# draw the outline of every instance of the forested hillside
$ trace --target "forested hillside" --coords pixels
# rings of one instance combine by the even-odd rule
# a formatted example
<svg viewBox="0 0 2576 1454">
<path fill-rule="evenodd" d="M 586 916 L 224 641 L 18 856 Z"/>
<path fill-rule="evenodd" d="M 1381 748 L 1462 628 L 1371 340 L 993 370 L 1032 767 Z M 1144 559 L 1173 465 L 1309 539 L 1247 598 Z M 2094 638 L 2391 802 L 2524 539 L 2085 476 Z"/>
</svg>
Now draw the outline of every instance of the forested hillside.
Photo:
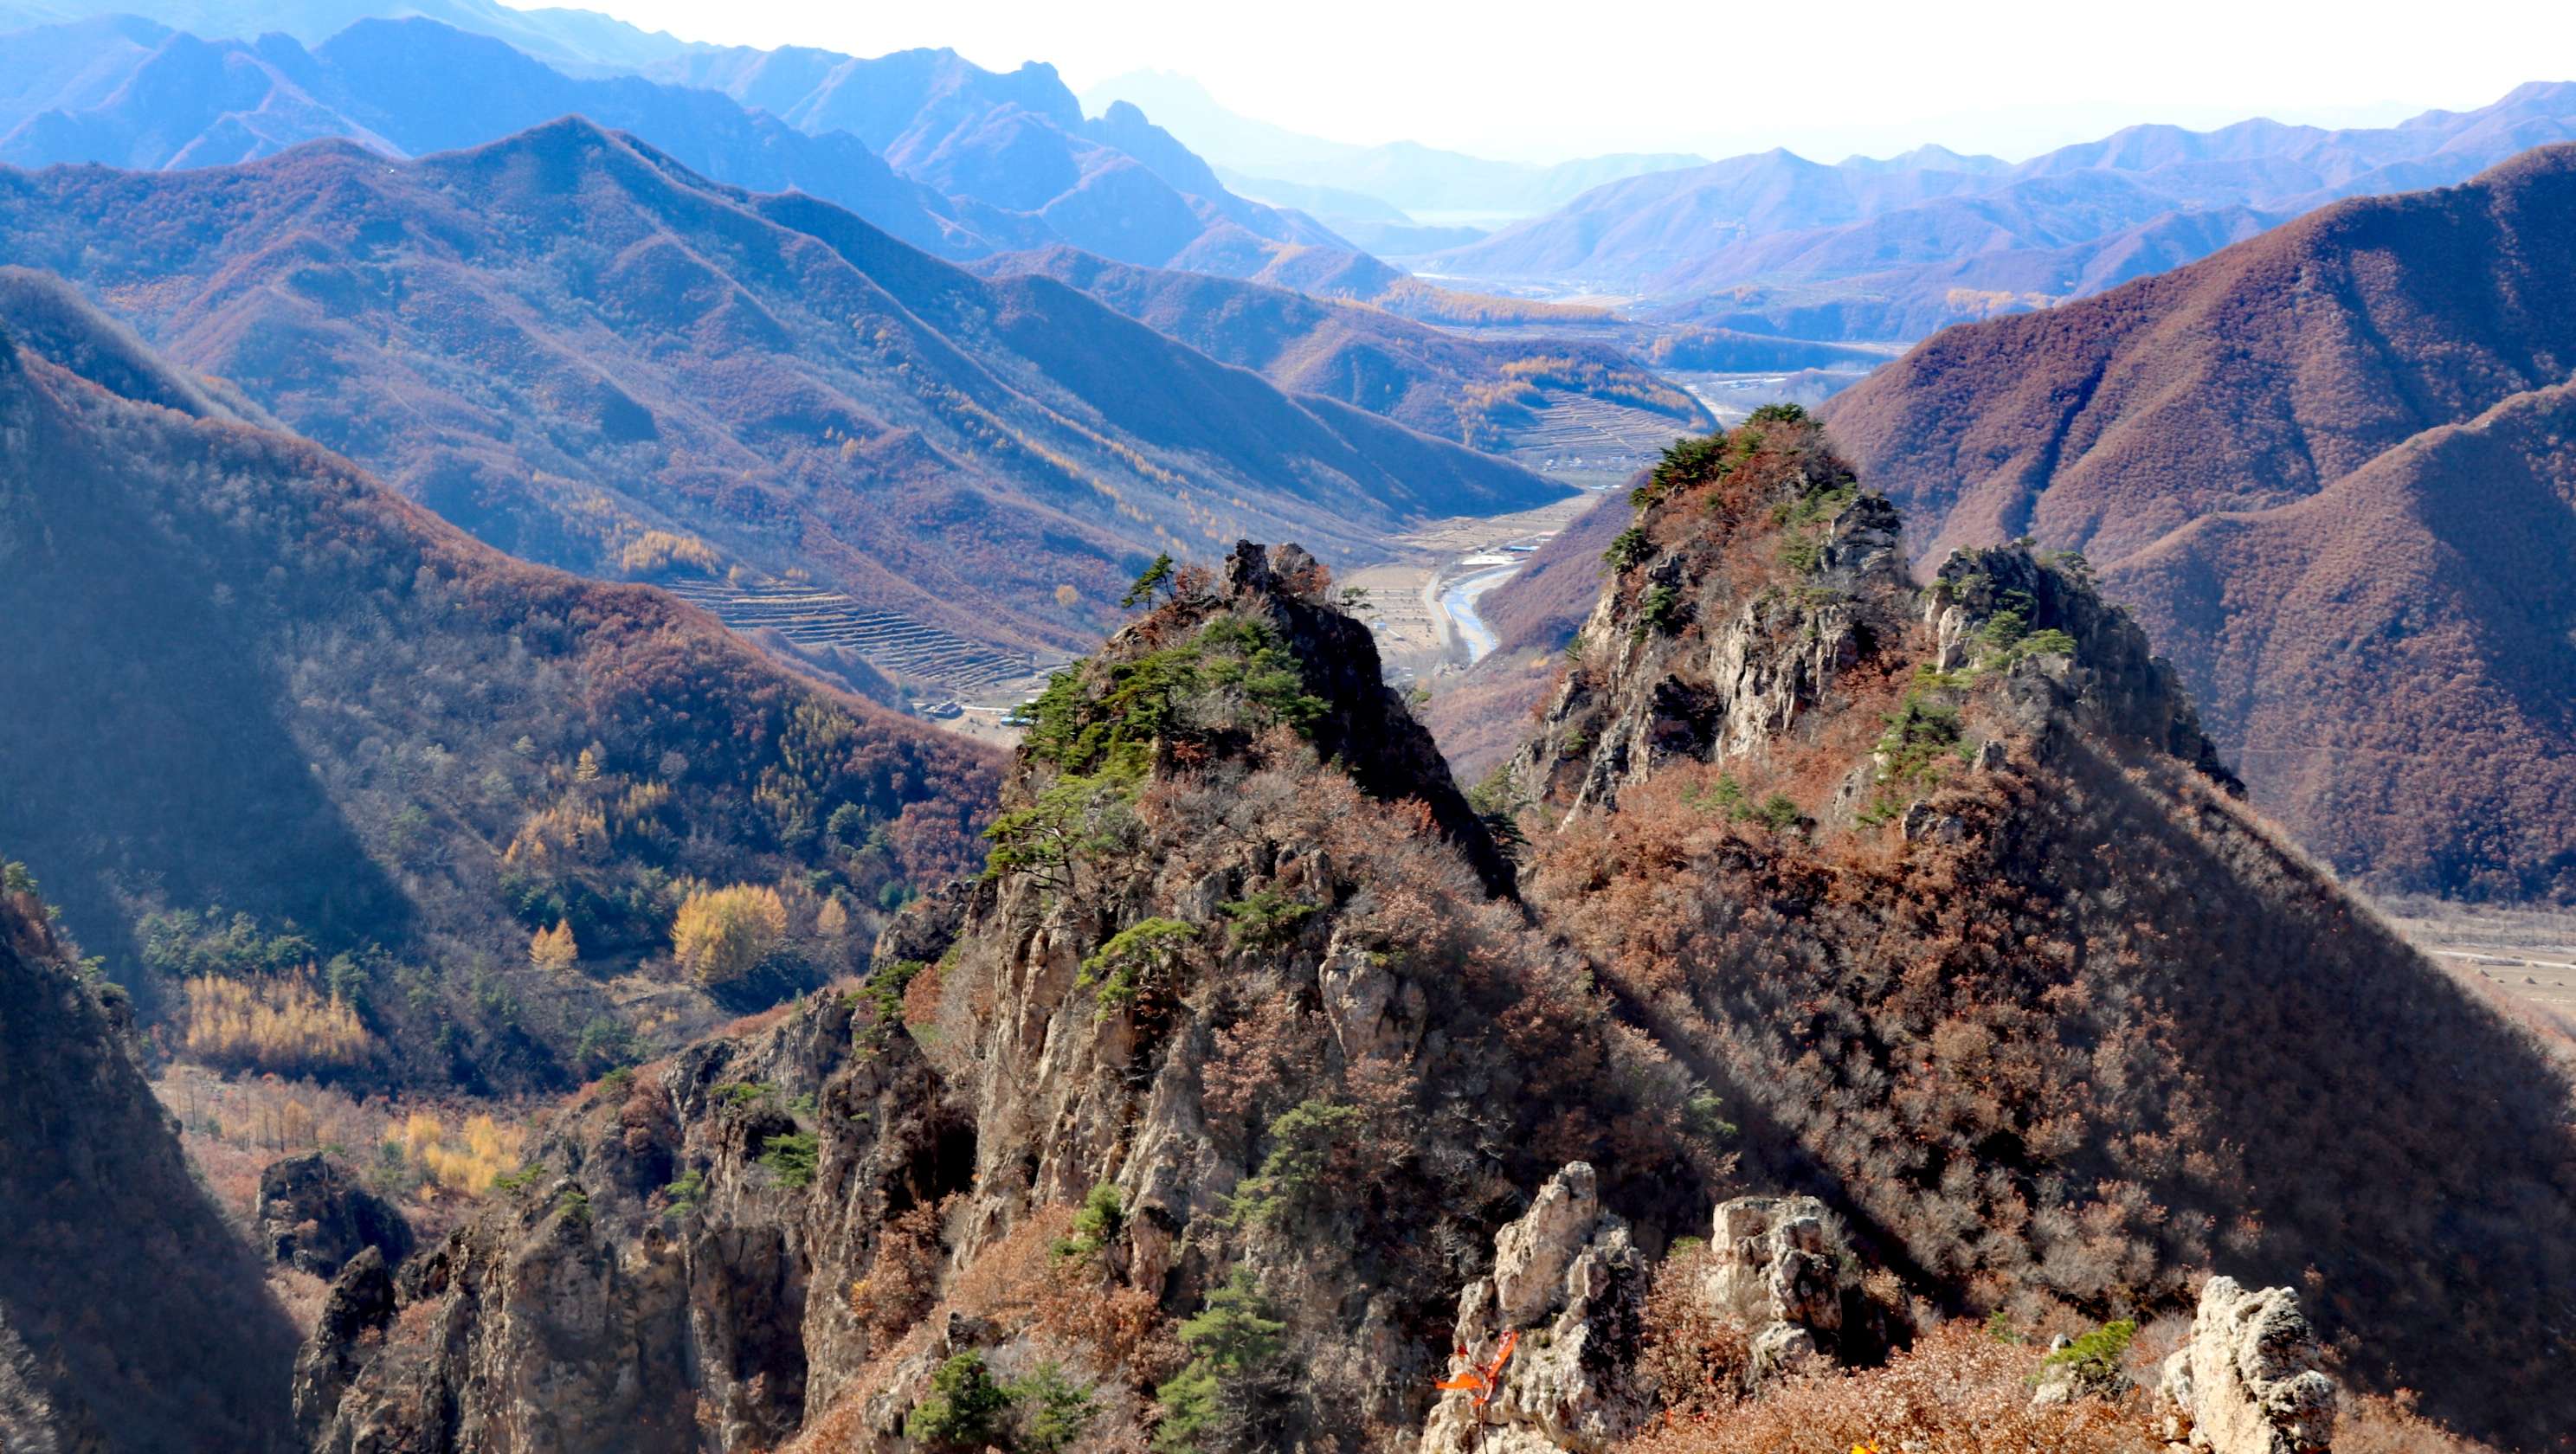
<svg viewBox="0 0 2576 1454">
<path fill-rule="evenodd" d="M 86 945 L 105 956 L 165 1048 L 211 1065 L 352 1080 L 527 1088 L 588 1076 L 849 965 L 884 910 L 977 861 L 995 777 L 987 756 L 925 727 L 790 679 L 697 612 L 644 587 L 596 585 L 498 556 L 306 441 L 254 426 L 48 277 L 0 272 L 0 414 L 12 442 L 0 471 L 0 614 L 11 623 L 0 693 L 11 705 L 9 750 L 0 756 L 0 840 L 29 864 Z"/>
</svg>

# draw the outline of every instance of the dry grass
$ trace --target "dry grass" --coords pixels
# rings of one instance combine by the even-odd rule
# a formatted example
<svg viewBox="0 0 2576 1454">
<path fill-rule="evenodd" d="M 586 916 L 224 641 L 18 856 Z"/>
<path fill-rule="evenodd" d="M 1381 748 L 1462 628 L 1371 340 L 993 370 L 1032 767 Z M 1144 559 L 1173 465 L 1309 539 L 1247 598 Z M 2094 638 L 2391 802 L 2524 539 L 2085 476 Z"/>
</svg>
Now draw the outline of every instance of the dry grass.
<svg viewBox="0 0 2576 1454">
<path fill-rule="evenodd" d="M 1881 1368 L 1791 1380 L 1756 1400 L 1696 1419 L 1677 1418 L 1624 1446 L 1633 1454 L 1847 1454 L 1858 1447 L 1909 1454 L 2155 1454 L 2162 1447 L 2143 1394 L 2116 1403 L 2091 1399 L 2043 1409 L 2030 1408 L 2031 1382 L 2045 1354 L 2034 1345 L 2000 1342 L 1964 1320 L 1943 1326 Z"/>
</svg>

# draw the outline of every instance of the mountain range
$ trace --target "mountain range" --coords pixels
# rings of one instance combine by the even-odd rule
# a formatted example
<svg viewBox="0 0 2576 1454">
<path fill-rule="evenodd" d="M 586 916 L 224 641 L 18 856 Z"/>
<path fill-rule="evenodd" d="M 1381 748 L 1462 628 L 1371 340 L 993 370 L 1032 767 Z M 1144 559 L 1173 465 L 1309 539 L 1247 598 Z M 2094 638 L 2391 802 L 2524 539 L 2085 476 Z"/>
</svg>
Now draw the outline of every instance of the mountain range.
<svg viewBox="0 0 2576 1454">
<path fill-rule="evenodd" d="M 700 887 L 794 883 L 801 933 L 833 902 L 847 935 L 861 936 L 905 895 L 967 867 L 996 781 L 990 755 L 919 723 L 791 678 L 706 616 L 647 587 L 590 582 L 504 558 L 274 422 L 228 387 L 171 366 L 55 278 L 0 269 L 0 561 L 0 610 L 13 625 L 0 670 L 12 745 L 0 758 L 0 836 L 164 1039 L 216 1064 L 354 1083 L 517 1090 L 570 1083 L 634 1056 L 655 1027 L 677 1037 L 848 965 L 845 941 L 826 936 L 764 978 L 690 977 L 670 960 L 672 913 Z M 236 1037 L 209 996 L 224 982 L 244 985 L 240 1020 L 276 1028 Z M 532 934 L 566 931 L 562 962 L 531 963 Z"/>
<path fill-rule="evenodd" d="M 1658 412 L 1686 429 L 1712 422 L 1701 404 L 1618 350 L 1600 343 L 1554 338 L 1476 337 L 1473 332 L 1430 328 L 1375 307 L 1203 274 L 1127 266 L 1065 247 L 1037 253 L 1006 255 L 971 265 L 986 276 L 1044 275 L 1058 280 L 1222 362 L 1255 370 L 1286 392 L 1325 396 L 1393 419 L 1426 434 L 1491 448 L 1533 423 L 1541 389 L 1552 388 Z"/>
<path fill-rule="evenodd" d="M 275 31 L 253 40 L 214 40 L 117 14 L 0 36 L 0 160 L 27 168 L 86 161 L 144 170 L 222 165 L 269 156 L 306 141 L 337 136 L 397 157 L 478 145 L 571 113 L 632 132 L 712 178 L 757 191 L 797 190 L 845 206 L 908 242 L 953 259 L 1064 242 L 1128 261 L 1287 277 L 1373 296 L 1396 276 L 1308 219 L 1235 198 L 1198 159 L 1130 109 L 1093 123 L 1044 65 L 996 76 L 945 52 L 918 51 L 867 61 L 819 52 L 694 51 L 651 68 L 664 78 L 568 75 L 494 38 L 424 18 L 362 19 L 310 46 Z"/>
<path fill-rule="evenodd" d="M 420 17 L 467 32 L 496 38 L 547 63 L 585 75 L 627 70 L 688 51 L 692 46 L 663 32 L 647 32 L 597 11 L 550 7 L 518 8 L 485 0 L 283 0 L 0 0 L 0 30 L 124 16 L 146 16 L 168 27 L 212 38 L 251 38 L 277 33 L 314 46 L 363 19 Z"/>
<path fill-rule="evenodd" d="M 397 163 L 346 142 L 321 142 L 241 167 L 144 174 L 72 166 L 0 174 L 0 251 L 67 276 L 183 365 L 230 379 L 286 424 L 357 461 L 481 538 L 529 559 L 611 577 L 657 532 L 718 576 L 735 564 L 776 579 L 796 570 L 857 600 L 983 642 L 1078 645 L 1145 560 L 1257 528 L 1297 529 L 1336 554 L 1370 547 L 1397 521 L 1530 506 L 1563 493 L 1532 473 L 1325 397 L 1284 394 L 1042 276 L 978 280 L 810 196 L 749 194 L 706 181 L 645 144 L 573 118 L 481 148 Z"/>
<path fill-rule="evenodd" d="M 1168 72 L 1136 71 L 1101 82 L 1083 92 L 1083 104 L 1097 115 L 1125 104 L 1141 108 L 1198 153 L 1235 177 L 1237 190 L 1310 210 L 1331 223 L 1395 224 L 1385 240 L 1396 253 L 1425 251 L 1416 216 L 1504 219 L 1550 212 L 1595 187 L 1639 174 L 1705 165 L 1705 158 L 1684 154 L 1611 154 L 1548 165 L 1492 160 L 1404 141 L 1365 146 L 1308 136 L 1229 111 L 1192 78 Z"/>
<path fill-rule="evenodd" d="M 2532 146 L 2576 138 L 2576 84 L 2530 84 L 2474 112 L 2428 112 L 2396 127 L 2332 130 L 2255 120 L 2209 132 L 2147 124 L 2015 164 L 1928 147 L 1887 161 L 1856 159 L 1826 166 L 1781 150 L 1607 183 L 1554 212 L 1423 260 L 1441 276 L 1641 294 L 1680 320 L 1814 338 L 1917 339 L 1946 324 L 2078 297 L 2190 261 L 2339 198 L 2453 184 Z"/>
<path fill-rule="evenodd" d="M 1835 437 L 1910 514 L 1918 552 L 2027 535 L 2085 556 L 2180 665 L 2219 743 L 2265 806 L 2337 867 L 2384 884 L 2459 896 L 2576 895 L 2576 721 L 2565 686 L 2576 677 L 2576 603 L 2565 568 L 2576 534 L 2567 445 L 2576 345 L 2576 145 L 2537 149 L 2457 187 L 2337 204 L 2185 268 L 2049 310 L 1945 331 L 1836 400 L 1827 414 Z"/>
</svg>

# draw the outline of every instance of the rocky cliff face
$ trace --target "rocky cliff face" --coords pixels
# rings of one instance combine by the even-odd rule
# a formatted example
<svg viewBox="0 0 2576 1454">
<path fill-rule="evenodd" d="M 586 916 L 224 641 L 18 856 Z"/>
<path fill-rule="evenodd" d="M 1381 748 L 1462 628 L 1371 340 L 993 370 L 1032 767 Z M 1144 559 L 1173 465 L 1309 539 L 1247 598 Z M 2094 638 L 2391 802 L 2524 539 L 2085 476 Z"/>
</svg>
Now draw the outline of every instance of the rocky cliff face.
<svg viewBox="0 0 2576 1454">
<path fill-rule="evenodd" d="M 320 1449 L 692 1450 L 773 1447 L 883 1349 L 884 1339 L 849 1290 L 872 1276 L 895 1281 L 903 1217 L 968 1183 L 972 1133 L 946 1110 L 938 1082 L 904 1035 L 878 1033 L 870 1004 L 850 996 L 807 1000 L 766 1030 L 707 1042 L 631 1078 L 599 1086 L 571 1110 L 501 1205 L 405 1264 L 387 1285 L 382 1265 L 362 1258 L 345 1269 L 303 1358 L 298 1408 Z"/>
<path fill-rule="evenodd" d="M 577 1104 L 510 1200 L 392 1273 L 353 1261 L 300 1368 L 318 1447 L 334 1450 L 1157 1448 L 1608 1448 L 1658 1421 L 1684 1364 L 1719 1408 L 1796 1366 L 1872 1363 L 1955 1315 L 2077 1325 L 2188 1307 L 2212 1267 L 2323 1286 L 2319 1317 L 2361 1378 L 2447 1390 L 2448 1413 L 2492 1429 L 2541 1429 L 2569 1414 L 2549 1311 L 2574 1286 L 2576 1160 L 2557 1071 L 2418 960 L 2252 817 L 2145 639 L 2067 563 L 2012 549 L 1958 558 L 1920 590 L 1903 574 L 1897 524 L 1802 418 L 1779 414 L 1676 452 L 1654 479 L 1534 745 L 1516 760 L 1518 870 L 1446 777 L 1303 552 L 1240 547 L 1224 573 L 1182 572 L 1161 601 L 1037 702 L 981 879 L 919 901 L 886 932 L 868 981 L 638 1072 Z M 1474 1414 L 1434 1382 L 1494 1359 L 1518 1335 L 1492 1399 Z M 1723 1327 L 1727 1373 L 1676 1339 Z"/>
<path fill-rule="evenodd" d="M 286 1377 L 294 1336 L 262 1283 L 261 1271 L 181 1157 L 176 1130 L 127 1054 L 122 999 L 84 983 L 32 891 L 0 890 L 0 1209 L 0 1446 L 14 1451 L 268 1450 L 286 1448 Z"/>
</svg>

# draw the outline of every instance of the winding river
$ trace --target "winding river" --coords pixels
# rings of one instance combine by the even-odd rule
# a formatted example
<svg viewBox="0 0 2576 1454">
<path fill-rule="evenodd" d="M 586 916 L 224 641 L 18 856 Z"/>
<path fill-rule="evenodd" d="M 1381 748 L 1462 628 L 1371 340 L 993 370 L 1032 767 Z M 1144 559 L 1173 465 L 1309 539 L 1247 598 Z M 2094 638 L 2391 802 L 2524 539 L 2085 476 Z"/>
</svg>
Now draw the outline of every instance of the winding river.
<svg viewBox="0 0 2576 1454">
<path fill-rule="evenodd" d="M 1498 637 L 1476 611 L 1476 603 L 1483 594 L 1517 573 L 1521 566 L 1515 562 L 1464 576 L 1449 584 L 1438 597 L 1440 606 L 1466 648 L 1470 665 L 1496 649 Z"/>
</svg>

